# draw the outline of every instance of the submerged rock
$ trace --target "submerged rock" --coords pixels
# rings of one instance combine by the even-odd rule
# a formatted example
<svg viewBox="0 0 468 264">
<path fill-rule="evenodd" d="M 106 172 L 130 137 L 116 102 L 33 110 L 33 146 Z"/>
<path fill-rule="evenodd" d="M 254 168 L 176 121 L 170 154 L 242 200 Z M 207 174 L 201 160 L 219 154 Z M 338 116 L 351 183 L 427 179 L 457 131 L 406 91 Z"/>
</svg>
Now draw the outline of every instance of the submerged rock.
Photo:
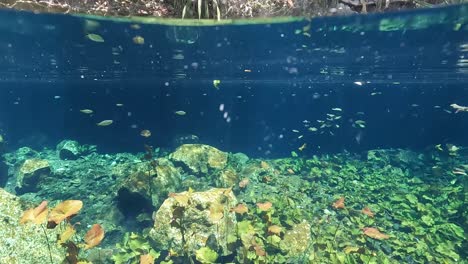
<svg viewBox="0 0 468 264">
<path fill-rule="evenodd" d="M 20 225 L 19 220 L 24 212 L 22 204 L 17 197 L 0 188 L 0 214 L 2 221 L 0 221 L 0 263 L 50 263 L 50 259 L 49 255 L 48 246 L 50 247 L 53 263 L 61 263 L 63 259 L 63 248 L 59 247 L 57 243 L 51 243 L 47 244 L 45 237 L 44 231 L 39 225 L 31 224 Z M 46 233 L 49 241 L 55 241 L 57 234 L 56 230 L 61 229 L 48 229 Z"/>
<path fill-rule="evenodd" d="M 151 213 L 154 208 L 159 205 L 163 198 L 161 197 L 167 197 L 168 192 L 175 191 L 179 185 L 180 187 L 181 176 L 179 171 L 169 160 L 162 158 L 156 160 L 154 166 L 148 162 L 144 162 L 136 164 L 131 164 L 131 168 L 125 170 L 131 173 L 122 183 L 118 188 L 118 195 L 117 199 L 119 203 L 120 210 L 127 216 L 135 216 L 142 213 Z"/>
<path fill-rule="evenodd" d="M 291 230 L 286 231 L 283 239 L 280 244 L 281 248 L 288 252 L 289 256 L 298 256 L 305 252 L 309 246 L 309 244 L 311 239 L 310 234 L 310 230 L 311 226 L 306 220 L 301 223 L 297 224 L 293 226 Z"/>
<path fill-rule="evenodd" d="M 194 192 L 188 191 L 180 193 L 172 194 L 164 202 L 159 209 L 154 215 L 154 226 L 150 233 L 150 237 L 163 248 L 168 249 L 170 248 L 182 256 L 185 253 L 195 256 L 195 251 L 202 247 L 216 245 L 215 251 L 220 252 L 224 255 L 232 253 L 229 248 L 228 237 L 236 237 L 236 220 L 235 213 L 230 211 L 238 202 L 231 189 L 215 188 L 204 192 Z"/>
<path fill-rule="evenodd" d="M 63 160 L 73 160 L 77 159 L 81 156 L 87 155 L 88 154 L 93 151 L 95 151 L 95 146 L 81 145 L 76 141 L 70 140 L 63 140 L 58 144 L 56 148 L 59 158 Z"/>
<path fill-rule="evenodd" d="M 48 161 L 43 159 L 39 159 L 33 158 L 35 159 L 29 159 L 24 162 L 19 169 L 17 176 L 17 182 L 16 186 L 22 193 L 27 192 L 34 191 L 36 188 L 36 186 L 41 177 L 50 173 L 50 166 Z"/>
<path fill-rule="evenodd" d="M 182 163 L 190 169 L 193 173 L 198 174 L 202 173 L 205 174 L 212 170 L 218 170 L 222 169 L 226 166 L 227 162 L 228 154 L 208 145 L 196 144 L 185 144 L 176 149 L 176 151 L 169 155 L 173 161 Z"/>
</svg>

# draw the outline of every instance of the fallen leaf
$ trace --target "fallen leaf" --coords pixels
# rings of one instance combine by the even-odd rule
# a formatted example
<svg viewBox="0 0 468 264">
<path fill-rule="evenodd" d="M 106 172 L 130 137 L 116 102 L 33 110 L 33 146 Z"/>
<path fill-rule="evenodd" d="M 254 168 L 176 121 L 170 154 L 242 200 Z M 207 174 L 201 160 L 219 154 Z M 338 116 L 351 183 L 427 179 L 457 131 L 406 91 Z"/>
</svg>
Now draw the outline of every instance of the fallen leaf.
<svg viewBox="0 0 468 264">
<path fill-rule="evenodd" d="M 47 227 L 49 228 L 53 228 L 64 220 L 66 219 L 70 219 L 78 213 L 81 209 L 83 205 L 83 202 L 79 200 L 67 200 L 60 203 L 54 208 L 50 211 Z"/>
<path fill-rule="evenodd" d="M 363 233 L 367 236 L 378 240 L 388 239 L 389 237 L 388 235 L 381 233 L 378 229 L 371 227 L 366 227 L 362 229 Z"/>
<path fill-rule="evenodd" d="M 256 203 L 257 207 L 262 211 L 267 211 L 272 207 L 272 203 L 267 201 L 268 202 L 262 203 Z"/>
<path fill-rule="evenodd" d="M 336 209 L 344 209 L 345 207 L 344 200 L 345 202 L 345 197 L 341 196 L 343 197 L 341 197 L 331 205 Z"/>
<path fill-rule="evenodd" d="M 86 234 L 84 238 L 85 244 L 85 249 L 89 249 L 96 246 L 100 244 L 104 237 L 104 229 L 98 224 L 94 224 L 91 228 Z"/>
<path fill-rule="evenodd" d="M 365 214 L 370 217 L 373 218 L 375 214 L 373 213 L 369 207 L 364 207 L 366 208 L 363 208 L 361 212 L 364 214 Z"/>
<path fill-rule="evenodd" d="M 143 264 L 153 264 L 154 262 L 154 258 L 149 254 L 144 254 L 146 255 L 141 255 L 140 258 L 140 262 L 138 263 Z"/>
<path fill-rule="evenodd" d="M 244 204 L 241 203 L 239 204 L 235 207 L 230 210 L 236 213 L 241 215 L 248 212 L 248 207 Z"/>
<path fill-rule="evenodd" d="M 245 178 L 239 182 L 239 187 L 241 188 L 245 188 L 249 183 L 249 179 Z"/>
<path fill-rule="evenodd" d="M 72 225 L 68 224 L 67 227 L 63 233 L 62 231 L 62 235 L 61 233 L 57 242 L 60 245 L 66 243 L 76 232 Z"/>
<path fill-rule="evenodd" d="M 282 231 L 282 227 L 281 227 L 277 225 L 272 225 L 268 227 L 268 231 L 270 234 L 274 234 L 279 235 Z"/>
<path fill-rule="evenodd" d="M 40 205 L 35 208 L 32 208 L 25 211 L 22 216 L 20 220 L 20 224 L 23 224 L 28 222 L 32 222 L 35 224 L 42 224 L 46 220 L 48 212 L 47 207 L 47 201 L 43 201 Z"/>
</svg>

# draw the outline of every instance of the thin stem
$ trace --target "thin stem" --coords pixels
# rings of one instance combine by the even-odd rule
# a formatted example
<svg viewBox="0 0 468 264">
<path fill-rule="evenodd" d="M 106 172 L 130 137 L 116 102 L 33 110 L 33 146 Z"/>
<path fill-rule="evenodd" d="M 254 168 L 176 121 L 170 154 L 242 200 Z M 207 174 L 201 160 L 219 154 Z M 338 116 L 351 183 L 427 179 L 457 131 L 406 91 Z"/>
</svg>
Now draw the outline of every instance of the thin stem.
<svg viewBox="0 0 468 264">
<path fill-rule="evenodd" d="M 54 264 L 52 257 L 50 245 L 46 231 L 43 225 L 40 225 L 44 233 L 46 240 L 48 248 L 50 260 L 51 263 Z"/>
</svg>

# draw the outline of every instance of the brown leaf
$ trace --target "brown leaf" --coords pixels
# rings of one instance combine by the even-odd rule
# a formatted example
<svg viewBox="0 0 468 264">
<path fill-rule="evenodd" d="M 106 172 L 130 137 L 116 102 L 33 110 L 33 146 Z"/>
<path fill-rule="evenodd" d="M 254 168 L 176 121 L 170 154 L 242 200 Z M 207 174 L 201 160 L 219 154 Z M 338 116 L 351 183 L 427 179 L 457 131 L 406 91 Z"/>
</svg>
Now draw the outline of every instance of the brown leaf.
<svg viewBox="0 0 468 264">
<path fill-rule="evenodd" d="M 242 179 L 239 183 L 239 186 L 241 189 L 246 188 L 249 183 L 249 179 L 247 178 Z"/>
<path fill-rule="evenodd" d="M 262 211 L 267 211 L 272 207 L 272 203 L 268 201 L 264 203 L 256 203 L 257 207 Z"/>
<path fill-rule="evenodd" d="M 49 215 L 48 223 L 47 227 L 49 228 L 53 228 L 64 220 L 66 219 L 70 219 L 78 213 L 81 209 L 83 205 L 83 202 L 79 200 L 67 200 L 60 203 L 54 208 L 51 211 Z"/>
<path fill-rule="evenodd" d="M 89 249 L 98 245 L 99 244 L 100 244 L 104 237 L 104 229 L 98 224 L 94 224 L 91 228 L 86 234 L 84 238 L 85 244 L 86 242 L 85 249 Z"/>
<path fill-rule="evenodd" d="M 378 229 L 371 227 L 366 227 L 362 229 L 364 234 L 369 237 L 379 240 L 388 239 L 389 237 L 388 235 L 381 233 Z"/>
<path fill-rule="evenodd" d="M 23 224 L 28 222 L 32 222 L 35 224 L 42 224 L 46 220 L 48 212 L 47 207 L 47 201 L 43 201 L 40 205 L 35 208 L 32 208 L 25 211 L 22 216 L 20 220 L 20 224 Z"/>
<path fill-rule="evenodd" d="M 241 203 L 239 204 L 235 207 L 230 210 L 236 213 L 241 215 L 248 212 L 248 207 L 244 204 Z"/>
<path fill-rule="evenodd" d="M 143 264 L 154 264 L 154 259 L 151 255 L 147 254 L 145 255 L 141 255 L 140 258 L 140 262 L 138 263 Z"/>
<path fill-rule="evenodd" d="M 282 231 L 282 227 L 281 227 L 277 225 L 272 225 L 268 227 L 268 233 L 273 234 L 280 235 L 280 234 Z"/>
<path fill-rule="evenodd" d="M 345 207 L 344 200 L 345 202 L 345 197 L 341 196 L 343 197 L 341 197 L 331 205 L 336 209 L 344 209 Z"/>
<path fill-rule="evenodd" d="M 365 214 L 370 217 L 373 218 L 375 214 L 373 213 L 369 207 L 364 207 L 366 208 L 363 208 L 361 212 L 364 214 Z"/>
<path fill-rule="evenodd" d="M 57 242 L 60 245 L 66 243 L 76 232 L 76 231 L 72 225 L 68 224 L 66 229 L 65 230 L 62 234 L 61 233 Z"/>
</svg>

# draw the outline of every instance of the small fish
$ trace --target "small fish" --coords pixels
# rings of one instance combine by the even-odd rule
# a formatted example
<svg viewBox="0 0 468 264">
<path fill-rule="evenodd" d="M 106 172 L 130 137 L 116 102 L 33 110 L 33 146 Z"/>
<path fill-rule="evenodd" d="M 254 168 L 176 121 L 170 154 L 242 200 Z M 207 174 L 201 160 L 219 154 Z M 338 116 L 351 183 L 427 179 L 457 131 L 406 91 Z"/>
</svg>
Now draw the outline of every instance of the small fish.
<svg viewBox="0 0 468 264">
<path fill-rule="evenodd" d="M 97 126 L 108 126 L 112 124 L 113 122 L 113 120 L 104 120 L 102 121 L 98 123 L 97 122 Z"/>
<path fill-rule="evenodd" d="M 342 111 L 342 109 L 340 108 L 332 108 L 333 111 Z"/>
<path fill-rule="evenodd" d="M 293 129 L 292 132 L 297 133 L 299 133 L 299 131 L 295 129 Z"/>
<path fill-rule="evenodd" d="M 301 121 L 306 124 L 310 123 L 310 121 L 306 120 Z"/>
<path fill-rule="evenodd" d="M 371 96 L 383 94 L 380 92 L 373 92 L 372 91 Z"/>
<path fill-rule="evenodd" d="M 420 105 L 416 104 L 413 104 L 410 106 L 414 107 L 418 107 Z"/>
<path fill-rule="evenodd" d="M 308 130 L 312 132 L 314 132 L 318 130 L 316 127 L 310 127 Z"/>
<path fill-rule="evenodd" d="M 244 69 L 244 72 L 249 72 L 250 74 L 251 70 L 249 69 Z"/>
<path fill-rule="evenodd" d="M 97 34 L 91 33 L 92 34 L 87 34 L 86 37 L 90 40 L 96 42 L 102 42 L 100 43 L 104 42 L 104 40 L 101 36 Z"/>
<path fill-rule="evenodd" d="M 355 82 L 353 83 L 359 86 L 362 86 L 363 83 L 359 81 L 357 81 Z"/>
<path fill-rule="evenodd" d="M 307 143 L 305 143 L 297 149 L 300 151 L 302 151 L 307 147 Z"/>
<path fill-rule="evenodd" d="M 150 131 L 145 129 L 146 130 L 142 130 L 140 133 L 140 135 L 147 138 L 151 136 L 151 132 Z"/>
<path fill-rule="evenodd" d="M 124 105 L 120 103 L 117 103 L 116 106 L 118 107 L 122 107 Z"/>
<path fill-rule="evenodd" d="M 173 112 L 177 115 L 183 116 L 186 115 L 186 112 L 181 110 Z"/>
<path fill-rule="evenodd" d="M 93 110 L 89 109 L 83 109 L 79 110 L 81 113 L 88 114 L 92 114 L 93 112 Z"/>
<path fill-rule="evenodd" d="M 303 135 L 298 136 L 298 140 L 299 139 L 303 138 Z"/>
</svg>

